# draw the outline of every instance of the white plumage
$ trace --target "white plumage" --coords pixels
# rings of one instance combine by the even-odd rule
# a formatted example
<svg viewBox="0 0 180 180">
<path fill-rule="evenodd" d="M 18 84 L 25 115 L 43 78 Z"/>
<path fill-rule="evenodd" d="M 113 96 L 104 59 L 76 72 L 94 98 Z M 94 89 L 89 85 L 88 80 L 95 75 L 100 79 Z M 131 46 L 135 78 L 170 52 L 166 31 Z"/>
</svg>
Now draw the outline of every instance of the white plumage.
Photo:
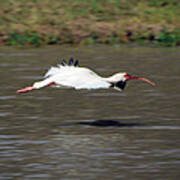
<svg viewBox="0 0 180 180">
<path fill-rule="evenodd" d="M 68 66 L 64 60 L 63 60 L 61 64 L 62 65 L 57 65 L 57 67 L 51 67 L 45 75 L 43 80 L 39 82 L 34 82 L 33 86 L 27 87 L 23 89 L 17 91 L 18 93 L 22 93 L 37 89 L 39 89 L 48 86 L 52 86 L 62 88 L 60 87 L 65 87 L 74 88 L 78 90 L 81 89 L 99 89 L 101 88 L 106 89 L 112 87 L 116 89 L 120 90 L 124 89 L 127 80 L 132 79 L 137 79 L 145 81 L 151 84 L 151 86 L 155 84 L 145 78 L 140 78 L 135 76 L 131 76 L 126 73 L 117 73 L 107 78 L 104 78 L 100 76 L 91 70 L 87 68 L 82 67 L 78 67 L 78 59 L 74 62 L 72 58 L 69 60 L 69 64 Z"/>
<path fill-rule="evenodd" d="M 109 83 L 107 82 L 101 77 L 92 71 L 90 69 L 81 67 L 69 66 L 58 65 L 58 67 L 51 67 L 44 77 L 46 78 L 45 80 L 35 84 L 33 85 L 37 88 L 46 85 L 52 82 L 54 82 L 56 86 L 63 87 L 63 86 L 70 87 L 77 89 L 92 89 L 103 88 L 107 88 L 109 87 Z"/>
</svg>

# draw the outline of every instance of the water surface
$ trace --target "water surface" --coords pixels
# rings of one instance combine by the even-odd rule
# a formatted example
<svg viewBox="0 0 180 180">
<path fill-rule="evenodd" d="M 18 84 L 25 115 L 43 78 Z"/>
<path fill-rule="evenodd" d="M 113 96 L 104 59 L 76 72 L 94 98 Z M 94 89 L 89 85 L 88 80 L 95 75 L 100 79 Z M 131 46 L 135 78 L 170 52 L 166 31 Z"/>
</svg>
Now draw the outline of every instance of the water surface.
<svg viewBox="0 0 180 180">
<path fill-rule="evenodd" d="M 5 47 L 0 47 L 0 68 L 1 80 L 0 103 L 0 179 L 5 180 L 17 179 L 30 180 L 54 180 L 58 179 L 67 180 L 85 179 L 88 180 L 111 179 L 115 180 L 122 179 L 179 179 L 180 175 L 180 122 L 179 118 L 180 96 L 179 92 L 180 86 L 180 70 L 179 66 L 180 60 L 180 53 L 179 48 L 164 48 L 109 46 L 96 46 L 74 47 L 63 46 L 61 47 L 46 47 L 35 49 L 16 49 Z M 157 83 L 155 88 L 143 82 L 133 81 L 129 82 L 124 92 L 119 92 L 112 89 L 108 90 L 78 91 L 71 89 L 57 89 L 48 87 L 38 91 L 34 91 L 26 94 L 16 94 L 16 90 L 32 84 L 35 81 L 39 81 L 50 66 L 59 63 L 62 58 L 74 57 L 79 59 L 80 65 L 89 67 L 105 77 L 115 72 L 127 72 L 131 74 L 145 76 Z M 107 124 L 100 123 L 107 119 Z"/>
</svg>

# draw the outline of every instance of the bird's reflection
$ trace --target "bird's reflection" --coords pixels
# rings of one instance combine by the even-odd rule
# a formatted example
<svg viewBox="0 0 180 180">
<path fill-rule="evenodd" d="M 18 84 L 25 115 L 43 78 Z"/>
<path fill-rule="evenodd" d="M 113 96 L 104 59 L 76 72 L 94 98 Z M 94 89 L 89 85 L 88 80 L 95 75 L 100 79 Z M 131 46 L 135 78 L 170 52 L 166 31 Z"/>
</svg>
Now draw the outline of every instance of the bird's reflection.
<svg viewBox="0 0 180 180">
<path fill-rule="evenodd" d="M 95 126 L 102 127 L 108 127 L 112 126 L 117 127 L 132 127 L 137 126 L 141 126 L 143 125 L 139 123 L 125 122 L 121 122 L 117 120 L 96 120 L 92 121 L 81 121 L 76 123 L 76 124 L 83 125 Z"/>
</svg>

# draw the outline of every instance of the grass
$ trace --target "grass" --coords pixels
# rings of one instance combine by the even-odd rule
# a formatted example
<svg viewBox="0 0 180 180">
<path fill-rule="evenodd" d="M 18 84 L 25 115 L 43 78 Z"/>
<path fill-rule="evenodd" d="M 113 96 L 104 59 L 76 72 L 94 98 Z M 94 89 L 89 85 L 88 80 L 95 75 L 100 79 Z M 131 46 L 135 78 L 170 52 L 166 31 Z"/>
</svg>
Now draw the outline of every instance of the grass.
<svg viewBox="0 0 180 180">
<path fill-rule="evenodd" d="M 41 0 L 1 0 L 0 19 L 0 43 L 3 44 L 17 46 L 31 45 L 38 46 L 45 44 L 65 44 L 69 43 L 74 44 L 86 44 L 103 43 L 112 44 L 137 42 L 142 43 L 152 43 L 157 45 L 172 46 L 176 46 L 180 44 L 180 31 L 180 4 L 179 0 L 110 0 L 69 0 L 63 1 Z"/>
</svg>

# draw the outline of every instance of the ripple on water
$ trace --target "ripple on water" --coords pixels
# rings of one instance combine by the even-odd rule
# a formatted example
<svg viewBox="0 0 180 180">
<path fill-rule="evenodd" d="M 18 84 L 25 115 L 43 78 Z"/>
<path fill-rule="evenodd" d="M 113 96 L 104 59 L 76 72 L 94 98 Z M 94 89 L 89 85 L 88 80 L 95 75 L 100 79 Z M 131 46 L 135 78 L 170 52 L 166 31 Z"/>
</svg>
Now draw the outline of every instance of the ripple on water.
<svg viewBox="0 0 180 180">
<path fill-rule="evenodd" d="M 20 76 L 15 79 L 22 79 L 27 80 L 25 79 L 29 80 L 27 79 L 34 80 L 38 80 L 42 79 L 42 76 L 35 76 L 31 75 L 27 76 L 28 75 L 24 76 Z"/>
<path fill-rule="evenodd" d="M 33 56 L 37 54 L 33 53 L 22 53 L 24 52 L 17 53 L 13 52 L 15 53 L 0 53 L 0 57 L 22 57 L 27 56 L 25 57 L 29 56 Z"/>
<path fill-rule="evenodd" d="M 92 93 L 85 95 L 88 96 L 92 97 L 90 96 L 95 97 L 107 97 L 114 96 L 123 97 L 121 96 L 125 97 L 127 95 L 124 93 L 110 93 L 106 92 L 108 93 Z"/>
<path fill-rule="evenodd" d="M 5 117 L 11 114 L 12 113 L 6 112 L 0 112 L 0 117 Z"/>
<path fill-rule="evenodd" d="M 157 179 L 158 174 L 160 179 L 171 179 L 179 174 L 179 167 L 180 163 L 179 159 L 179 132 L 180 128 L 178 112 L 179 92 L 177 92 L 179 85 L 179 76 L 170 75 L 171 71 L 178 75 L 179 73 L 179 57 L 176 52 L 166 53 L 167 49 L 150 49 L 148 51 L 142 47 L 137 49 L 131 48 L 131 54 L 129 48 L 125 49 L 123 47 L 113 48 L 109 47 L 105 49 L 92 48 L 76 49 L 57 47 L 57 50 L 53 51 L 45 48 L 32 50 L 36 53 L 27 53 L 22 50 L 15 52 L 16 50 L 8 52 L 1 52 L 0 55 L 8 58 L 1 58 L 2 80 L 5 81 L 1 84 L 0 109 L 0 151 L 0 164 L 1 168 L 0 179 L 4 180 L 9 179 L 51 179 L 57 175 L 57 179 L 113 179 L 131 179 L 134 177 L 142 176 L 138 179 Z M 59 91 L 46 89 L 26 94 L 15 94 L 16 90 L 41 79 L 44 72 L 52 63 L 51 57 L 75 55 L 81 53 L 82 60 L 82 64 L 90 65 L 96 71 L 110 74 L 123 67 L 129 72 L 138 73 L 143 71 L 151 79 L 157 83 L 157 86 L 153 87 L 139 83 L 129 84 L 123 93 L 114 90 L 72 91 L 61 90 Z M 80 125 L 84 123 L 96 121 L 96 119 L 106 119 L 110 121 L 110 125 L 120 123 L 128 125 L 124 127 L 118 126 L 103 127 Z M 137 126 L 130 126 L 137 123 Z M 154 51 L 159 52 L 154 55 Z M 163 72 L 158 70 L 163 68 Z M 179 49 L 175 50 L 179 53 Z"/>
<path fill-rule="evenodd" d="M 0 96 L 0 100 L 7 100 L 16 99 L 16 96 Z"/>
</svg>

